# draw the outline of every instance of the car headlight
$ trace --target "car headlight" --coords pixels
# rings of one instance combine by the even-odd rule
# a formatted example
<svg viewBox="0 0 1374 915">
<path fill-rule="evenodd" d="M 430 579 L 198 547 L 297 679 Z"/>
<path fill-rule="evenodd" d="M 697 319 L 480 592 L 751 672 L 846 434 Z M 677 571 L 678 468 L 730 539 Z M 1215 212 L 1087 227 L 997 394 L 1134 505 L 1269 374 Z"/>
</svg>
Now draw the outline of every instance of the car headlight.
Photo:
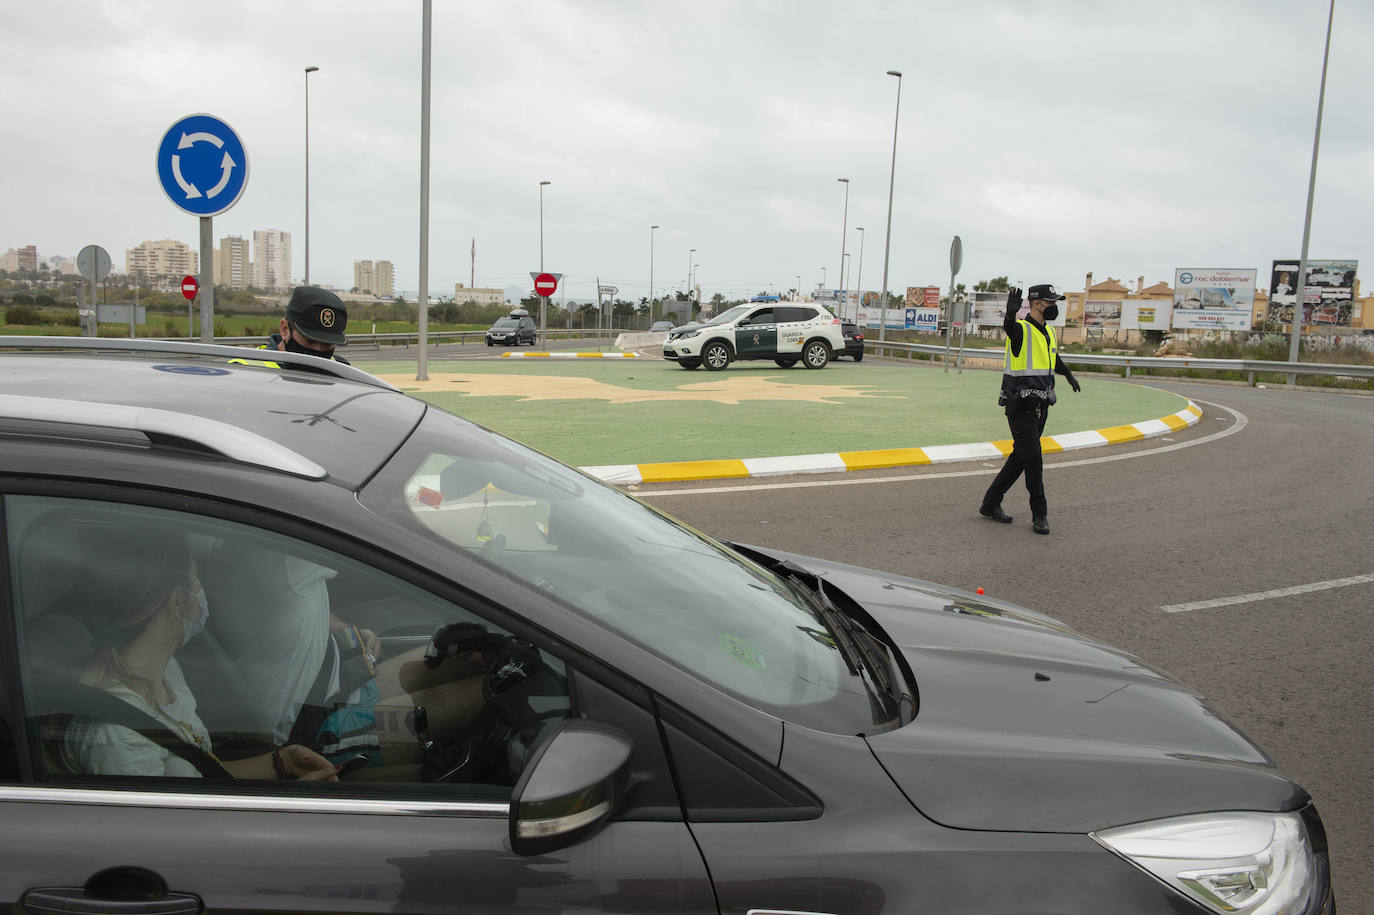
<svg viewBox="0 0 1374 915">
<path fill-rule="evenodd" d="M 687 331 L 674 335 L 671 339 L 677 340 L 680 339 L 684 339 L 697 336 L 701 331 L 696 330 Z"/>
<path fill-rule="evenodd" d="M 1092 832 L 1093 839 L 1212 911 L 1248 915 L 1274 915 L 1304 911 L 1315 881 L 1316 861 L 1306 828 L 1298 813 L 1225 812 L 1178 817 Z"/>
</svg>

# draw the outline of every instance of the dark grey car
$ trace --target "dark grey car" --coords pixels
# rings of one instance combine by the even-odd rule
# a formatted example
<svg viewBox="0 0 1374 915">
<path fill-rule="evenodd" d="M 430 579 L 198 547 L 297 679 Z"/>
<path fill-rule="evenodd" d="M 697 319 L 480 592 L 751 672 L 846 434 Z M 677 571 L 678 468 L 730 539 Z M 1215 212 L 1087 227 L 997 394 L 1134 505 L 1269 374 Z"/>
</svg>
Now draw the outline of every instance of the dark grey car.
<svg viewBox="0 0 1374 915">
<path fill-rule="evenodd" d="M 235 912 L 1206 913 L 1333 913 L 1324 830 L 1309 796 L 1192 690 L 1134 658 L 1023 608 L 923 581 L 713 539 L 573 470 L 346 366 L 280 353 L 273 368 L 225 346 L 6 338 L 0 362 L 0 493 L 8 586 L 0 600 L 0 901 L 33 912 Z M 367 763 L 331 782 L 289 778 L 306 747 Z M 120 602 L 168 560 L 180 563 L 174 589 Z M 172 701 L 146 703 L 161 676 Z"/>
</svg>

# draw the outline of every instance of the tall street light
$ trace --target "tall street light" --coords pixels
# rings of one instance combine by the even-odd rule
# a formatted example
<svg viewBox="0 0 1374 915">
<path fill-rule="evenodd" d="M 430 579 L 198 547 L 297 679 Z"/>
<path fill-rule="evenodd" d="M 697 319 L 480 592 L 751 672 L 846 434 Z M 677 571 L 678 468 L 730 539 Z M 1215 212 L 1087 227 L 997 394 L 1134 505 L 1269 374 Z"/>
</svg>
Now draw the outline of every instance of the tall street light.
<svg viewBox="0 0 1374 915">
<path fill-rule="evenodd" d="M 653 278 L 654 260 L 654 231 L 661 227 L 657 225 L 651 225 L 650 269 L 649 280 L 649 294 L 648 299 L 649 315 L 650 325 L 655 320 L 654 311 L 654 282 Z"/>
<path fill-rule="evenodd" d="M 688 294 L 690 299 L 692 284 L 693 262 L 696 249 L 689 249 L 689 272 L 687 281 L 688 285 Z"/>
<path fill-rule="evenodd" d="M 844 184 L 845 191 L 844 198 L 844 207 L 842 221 L 842 246 L 840 266 L 841 266 L 840 281 L 842 297 L 840 307 L 840 312 L 843 313 L 845 288 L 844 279 L 845 253 L 846 247 L 847 225 L 847 204 L 850 178 L 838 178 L 837 181 Z"/>
<path fill-rule="evenodd" d="M 892 163 L 890 171 L 889 204 L 888 209 L 882 286 L 880 304 L 879 342 L 885 340 L 886 316 L 888 297 L 888 278 L 893 195 L 893 186 L 895 182 L 895 164 L 897 140 L 897 127 L 900 110 L 901 72 L 897 70 L 888 70 L 886 74 L 897 77 L 898 85 L 894 118 L 894 133 Z"/>
<path fill-rule="evenodd" d="M 690 287 L 688 292 L 689 308 L 688 321 L 693 320 L 696 316 L 691 313 L 694 305 L 699 305 L 699 298 L 695 291 L 698 278 L 697 270 L 699 269 L 700 264 L 692 264 L 692 277 L 690 281 Z"/>
<path fill-rule="evenodd" d="M 793 300 L 799 301 L 801 297 L 801 276 L 797 274 L 797 284 L 795 292 L 795 299 Z"/>
<path fill-rule="evenodd" d="M 304 68 L 305 77 L 305 212 L 304 255 L 304 285 L 310 285 L 310 236 L 309 181 L 309 116 L 308 97 L 309 75 L 319 70 L 317 66 L 311 65 Z"/>
<path fill-rule="evenodd" d="M 851 254 L 847 252 L 843 255 L 841 277 L 841 308 L 838 316 L 844 317 L 847 306 L 848 298 L 847 299 L 848 286 L 846 278 L 852 271 L 851 264 Z"/>
<path fill-rule="evenodd" d="M 826 272 L 827 268 L 823 265 L 818 268 L 822 270 L 822 281 L 821 286 L 822 290 L 828 289 L 828 282 L 826 276 Z"/>
<path fill-rule="evenodd" d="M 862 305 L 863 298 L 862 289 L 862 271 L 864 235 L 864 227 L 856 227 L 856 231 L 860 233 L 860 243 L 859 262 L 857 279 L 855 284 L 859 299 L 859 304 Z"/>
<path fill-rule="evenodd" d="M 543 191 L 544 187 L 550 185 L 551 181 L 541 180 L 539 184 L 540 219 L 539 227 L 540 241 L 540 262 L 539 267 L 541 275 L 544 271 L 544 244 Z M 547 296 L 540 295 L 540 334 L 545 346 L 547 346 L 546 323 L 546 316 Z"/>
</svg>

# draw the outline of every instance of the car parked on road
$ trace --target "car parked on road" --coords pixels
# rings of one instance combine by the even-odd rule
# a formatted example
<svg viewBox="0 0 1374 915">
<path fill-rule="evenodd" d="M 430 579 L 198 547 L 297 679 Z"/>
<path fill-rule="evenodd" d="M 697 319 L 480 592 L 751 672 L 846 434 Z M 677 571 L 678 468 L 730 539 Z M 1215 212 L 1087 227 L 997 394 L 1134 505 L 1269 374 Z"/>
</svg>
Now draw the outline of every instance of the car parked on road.
<svg viewBox="0 0 1374 915">
<path fill-rule="evenodd" d="M 722 370 L 735 360 L 771 359 L 784 368 L 792 367 L 799 361 L 809 369 L 823 369 L 835 352 L 843 350 L 845 345 L 840 320 L 817 306 L 751 303 L 733 307 L 701 324 L 687 325 L 674 329 L 665 342 L 662 356 L 686 369 L 694 369 L 703 365 L 710 371 Z"/>
<path fill-rule="evenodd" d="M 652 324 L 649 329 L 650 332 L 667 332 L 672 330 L 674 325 L 671 321 L 657 321 Z"/>
<path fill-rule="evenodd" d="M 536 344 L 536 326 L 528 311 L 521 309 L 516 309 L 496 321 L 486 332 L 485 338 L 488 346 L 499 344 L 518 346 L 522 343 Z"/>
<path fill-rule="evenodd" d="M 856 362 L 862 361 L 864 353 L 864 334 L 855 322 L 843 321 L 842 326 L 842 332 L 845 343 L 844 349 L 836 354 L 831 358 L 838 358 L 843 356 L 852 358 Z"/>
<path fill-rule="evenodd" d="M 220 912 L 1061 913 L 1129 915 L 1334 915 L 1325 833 L 1311 798 L 1190 687 L 1039 612 L 939 584 L 711 537 L 547 457 L 406 394 L 353 367 L 289 352 L 243 363 L 245 349 L 147 340 L 4 337 L 0 348 L 0 764 L 0 901 L 18 912 Z M 327 740 L 367 765 L 327 781 L 312 752 Z"/>
</svg>

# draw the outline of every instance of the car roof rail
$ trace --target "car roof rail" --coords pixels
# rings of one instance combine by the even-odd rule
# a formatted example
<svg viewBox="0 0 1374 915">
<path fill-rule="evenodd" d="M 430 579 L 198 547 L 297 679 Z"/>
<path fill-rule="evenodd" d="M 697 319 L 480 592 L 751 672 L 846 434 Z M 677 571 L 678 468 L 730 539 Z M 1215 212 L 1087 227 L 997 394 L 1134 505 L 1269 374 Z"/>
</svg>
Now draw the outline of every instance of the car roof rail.
<svg viewBox="0 0 1374 915">
<path fill-rule="evenodd" d="M 285 367 L 298 368 L 397 392 L 399 388 L 353 366 L 315 356 L 245 347 L 164 340 L 152 338 L 98 338 L 67 336 L 0 336 L 0 350 L 65 350 L 142 352 L 181 356 L 207 356 L 222 357 L 227 360 L 271 361 Z"/>
<path fill-rule="evenodd" d="M 235 461 L 310 479 L 323 480 L 329 475 L 318 463 L 264 436 L 221 421 L 170 410 L 88 401 L 80 401 L 28 395 L 0 394 L 0 420 L 21 420 L 33 423 L 118 430 L 140 433 L 157 443 L 190 445 Z"/>
</svg>

